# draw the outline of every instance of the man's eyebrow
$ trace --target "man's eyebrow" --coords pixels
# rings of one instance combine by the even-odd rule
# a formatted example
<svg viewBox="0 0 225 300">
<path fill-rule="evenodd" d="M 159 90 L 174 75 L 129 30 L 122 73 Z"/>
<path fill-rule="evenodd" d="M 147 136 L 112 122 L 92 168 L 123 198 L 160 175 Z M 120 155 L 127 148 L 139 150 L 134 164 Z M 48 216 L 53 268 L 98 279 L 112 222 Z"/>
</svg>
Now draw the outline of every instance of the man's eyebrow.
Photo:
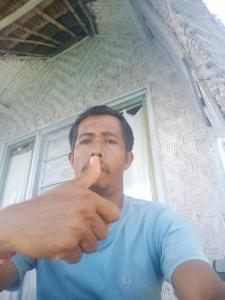
<svg viewBox="0 0 225 300">
<path fill-rule="evenodd" d="M 116 138 L 120 137 L 115 133 L 106 131 L 101 133 L 105 136 L 111 136 Z"/>
<path fill-rule="evenodd" d="M 120 137 L 115 133 L 107 131 L 103 131 L 105 132 L 101 132 L 103 136 L 111 136 L 116 138 Z M 82 135 L 78 135 L 78 139 L 85 137 L 91 137 L 95 136 L 95 133 L 87 132 L 85 133 L 80 134 Z"/>
<path fill-rule="evenodd" d="M 78 135 L 78 137 L 79 139 L 85 137 L 90 137 L 94 136 L 94 133 L 90 133 L 86 132 L 88 133 L 83 133 L 80 135 Z"/>
</svg>

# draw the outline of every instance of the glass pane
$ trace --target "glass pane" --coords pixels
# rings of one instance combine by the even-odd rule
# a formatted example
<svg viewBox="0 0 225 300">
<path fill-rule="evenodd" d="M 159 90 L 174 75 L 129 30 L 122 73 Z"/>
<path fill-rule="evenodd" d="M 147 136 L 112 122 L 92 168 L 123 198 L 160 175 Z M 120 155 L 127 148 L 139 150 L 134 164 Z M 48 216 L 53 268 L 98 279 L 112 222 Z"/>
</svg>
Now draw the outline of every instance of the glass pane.
<svg viewBox="0 0 225 300">
<path fill-rule="evenodd" d="M 41 187 L 45 187 L 72 179 L 74 176 L 73 171 L 70 164 L 68 158 L 68 154 L 64 155 L 64 156 L 50 160 L 46 162 L 45 162 L 43 178 L 42 182 Z"/>
<path fill-rule="evenodd" d="M 46 158 L 46 161 L 57 158 L 61 156 L 63 156 L 69 153 L 70 151 L 70 146 L 68 138 L 69 134 L 70 128 L 65 128 L 67 129 L 60 130 L 58 134 L 53 134 L 53 137 L 50 138 L 47 144 Z"/>
<path fill-rule="evenodd" d="M 1 200 L 1 204 L 0 202 L 2 208 L 14 203 L 17 203 L 25 200 L 28 179 L 31 161 L 32 157 L 33 143 L 32 141 L 31 143 L 20 146 L 17 148 L 12 150 L 9 158 L 3 190 Z"/>
<path fill-rule="evenodd" d="M 150 201 L 152 200 L 152 195 L 150 179 L 149 172 L 149 156 L 147 148 L 148 143 L 146 133 L 146 127 L 144 119 L 144 112 L 142 106 L 135 115 L 130 114 L 124 111 L 123 115 L 127 120 L 133 131 L 134 137 L 134 146 L 133 151 L 134 157 L 134 161 L 124 175 L 124 193 L 127 195 L 138 198 L 143 199 Z"/>
</svg>

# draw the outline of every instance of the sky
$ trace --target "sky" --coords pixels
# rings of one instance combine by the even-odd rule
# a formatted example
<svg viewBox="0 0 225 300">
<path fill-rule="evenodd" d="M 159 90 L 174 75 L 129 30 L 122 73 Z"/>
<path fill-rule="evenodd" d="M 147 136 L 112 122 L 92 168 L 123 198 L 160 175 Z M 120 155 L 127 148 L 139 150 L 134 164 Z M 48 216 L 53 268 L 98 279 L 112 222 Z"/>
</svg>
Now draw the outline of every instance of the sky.
<svg viewBox="0 0 225 300">
<path fill-rule="evenodd" d="M 214 14 L 218 16 L 218 17 L 223 23 L 225 26 L 225 0 L 204 0 L 204 1 L 208 7 L 210 11 Z"/>
</svg>

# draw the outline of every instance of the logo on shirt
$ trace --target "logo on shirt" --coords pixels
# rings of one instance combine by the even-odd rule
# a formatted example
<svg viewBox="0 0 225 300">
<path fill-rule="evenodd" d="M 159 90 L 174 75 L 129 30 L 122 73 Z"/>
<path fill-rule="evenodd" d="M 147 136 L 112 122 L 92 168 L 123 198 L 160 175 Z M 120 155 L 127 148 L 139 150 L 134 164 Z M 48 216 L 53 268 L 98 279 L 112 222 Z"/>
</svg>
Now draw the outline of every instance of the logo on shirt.
<svg viewBox="0 0 225 300">
<path fill-rule="evenodd" d="M 124 290 L 129 290 L 131 288 L 132 282 L 132 277 L 130 273 L 124 273 L 126 274 L 122 274 L 119 278 L 119 282 L 118 282 L 121 289 Z"/>
</svg>

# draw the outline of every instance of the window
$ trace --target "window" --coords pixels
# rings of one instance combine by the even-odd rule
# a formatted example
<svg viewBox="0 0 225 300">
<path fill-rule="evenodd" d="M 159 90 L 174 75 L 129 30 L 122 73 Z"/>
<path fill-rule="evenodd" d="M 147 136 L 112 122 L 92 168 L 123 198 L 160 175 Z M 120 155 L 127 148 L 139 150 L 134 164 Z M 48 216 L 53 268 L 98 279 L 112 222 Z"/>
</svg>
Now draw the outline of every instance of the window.
<svg viewBox="0 0 225 300">
<path fill-rule="evenodd" d="M 148 200 L 155 198 L 155 192 L 154 175 L 151 151 L 150 138 L 147 114 L 145 106 L 145 100 L 146 96 L 143 92 L 138 95 L 131 96 L 125 99 L 123 98 L 109 102 L 108 105 L 120 112 L 122 112 L 134 131 L 135 140 L 134 145 L 134 153 L 135 159 L 131 167 L 125 173 L 124 181 L 125 193 L 131 196 L 142 198 Z M 68 138 L 71 125 L 74 121 L 75 117 L 50 127 L 39 132 L 40 138 L 40 144 L 35 152 L 38 157 L 37 163 L 33 165 L 31 172 L 35 174 L 35 181 L 32 188 L 32 195 L 37 195 L 46 191 L 72 178 L 73 172 L 68 160 L 68 156 L 70 149 Z M 27 190 L 33 154 L 34 144 L 34 139 L 30 139 L 20 143 L 9 146 L 4 161 L 4 167 L 1 179 L 0 192 L 0 203 L 1 207 L 24 200 L 27 196 Z"/>
<path fill-rule="evenodd" d="M 28 183 L 29 178 L 33 152 L 34 144 L 34 139 L 30 139 L 21 143 L 9 146 L 7 152 L 3 170 L 3 174 L 1 182 L 0 191 L 0 199 L 1 199 L 0 203 L 1 209 L 11 204 L 20 202 L 26 199 L 27 195 L 27 191 Z"/>
<path fill-rule="evenodd" d="M 145 94 L 140 95 L 126 100 L 122 99 L 110 102 L 108 105 L 120 112 L 123 112 L 124 116 L 133 129 L 135 138 L 134 149 L 134 153 L 135 159 L 131 167 L 125 172 L 124 185 L 125 194 L 136 197 L 148 200 L 152 200 L 154 192 L 154 183 L 152 174 L 150 146 L 150 141 L 148 132 L 147 115 L 144 105 L 145 101 Z M 76 118 L 72 118 L 66 125 L 57 126 L 57 129 L 54 128 L 43 135 L 41 144 L 42 152 L 38 163 L 39 169 L 37 170 L 34 194 L 37 195 L 59 185 L 68 180 L 73 178 L 73 171 L 68 160 L 68 156 L 70 149 L 68 138 L 71 125 Z"/>
<path fill-rule="evenodd" d="M 133 131 L 134 135 L 134 146 L 133 150 L 134 156 L 134 160 L 132 164 L 129 169 L 125 172 L 124 179 L 124 190 L 125 194 L 138 198 L 144 199 L 149 201 L 154 198 L 154 182 L 151 177 L 152 177 L 152 173 L 151 158 L 149 133 L 147 121 L 147 115 L 145 107 L 145 93 L 138 96 L 115 105 L 112 101 L 112 107 L 117 110 L 124 113 L 122 114 L 126 119 L 130 125 Z"/>
<path fill-rule="evenodd" d="M 34 192 L 35 195 L 45 192 L 66 181 L 73 177 L 73 172 L 71 167 L 69 163 L 68 156 L 70 149 L 68 138 L 70 128 L 71 124 L 64 126 L 62 126 L 52 131 L 48 132 L 42 136 L 41 148 L 43 149 L 38 163 L 39 169 L 37 169 L 37 173 L 36 177 L 37 179 Z"/>
</svg>

